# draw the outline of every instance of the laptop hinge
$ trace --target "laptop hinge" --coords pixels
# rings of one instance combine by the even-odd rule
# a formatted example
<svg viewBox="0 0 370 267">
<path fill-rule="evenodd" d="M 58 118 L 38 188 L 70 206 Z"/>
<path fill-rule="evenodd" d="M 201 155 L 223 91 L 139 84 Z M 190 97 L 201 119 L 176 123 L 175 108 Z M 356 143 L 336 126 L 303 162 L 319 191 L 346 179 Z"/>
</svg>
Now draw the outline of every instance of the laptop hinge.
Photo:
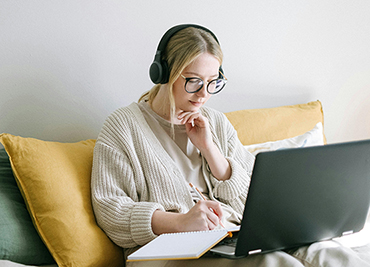
<svg viewBox="0 0 370 267">
<path fill-rule="evenodd" d="M 263 251 L 261 249 L 257 249 L 255 250 L 249 251 L 248 253 L 249 255 L 261 253 Z"/>
<path fill-rule="evenodd" d="M 346 231 L 342 233 L 342 236 L 344 236 L 348 235 L 353 234 L 354 231 L 352 230 L 348 231 Z"/>
</svg>

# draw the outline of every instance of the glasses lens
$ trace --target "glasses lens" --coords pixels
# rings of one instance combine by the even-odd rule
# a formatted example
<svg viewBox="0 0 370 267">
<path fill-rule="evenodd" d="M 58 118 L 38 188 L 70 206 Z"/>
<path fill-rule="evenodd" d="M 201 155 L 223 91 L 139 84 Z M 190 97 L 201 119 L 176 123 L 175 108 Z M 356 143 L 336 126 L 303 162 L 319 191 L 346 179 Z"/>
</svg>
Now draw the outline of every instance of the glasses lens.
<svg viewBox="0 0 370 267">
<path fill-rule="evenodd" d="M 208 84 L 208 85 L 207 89 L 210 94 L 215 94 L 219 92 L 223 89 L 226 84 L 226 80 L 220 79 L 216 79 L 212 81 Z"/>
<path fill-rule="evenodd" d="M 201 79 L 197 78 L 191 78 L 189 79 L 188 79 L 185 85 L 185 90 L 190 93 L 193 93 L 199 90 L 203 85 L 203 81 Z"/>
</svg>

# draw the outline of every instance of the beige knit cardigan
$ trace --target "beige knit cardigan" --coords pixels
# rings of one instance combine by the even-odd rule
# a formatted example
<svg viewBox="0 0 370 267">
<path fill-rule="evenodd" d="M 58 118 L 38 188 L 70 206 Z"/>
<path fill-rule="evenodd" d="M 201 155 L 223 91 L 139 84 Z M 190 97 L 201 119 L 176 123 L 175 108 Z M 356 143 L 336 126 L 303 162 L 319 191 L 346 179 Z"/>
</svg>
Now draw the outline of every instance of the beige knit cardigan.
<svg viewBox="0 0 370 267">
<path fill-rule="evenodd" d="M 151 228 L 151 218 L 154 211 L 159 210 L 183 213 L 188 212 L 194 204 L 186 180 L 154 134 L 143 116 L 137 103 L 132 103 L 130 106 L 118 109 L 107 118 L 97 139 L 94 152 L 91 187 L 92 185 L 92 202 L 96 218 L 99 225 L 116 244 L 124 248 L 130 248 L 147 243 L 156 237 Z M 206 181 L 211 199 L 222 202 L 232 207 L 241 216 L 248 191 L 254 158 L 241 144 L 233 127 L 224 114 L 209 108 L 203 107 L 201 111 L 204 116 L 208 118 L 214 142 L 231 165 L 232 173 L 229 180 L 222 182 L 213 177 L 203 157 L 203 170 L 206 174 Z"/>
</svg>

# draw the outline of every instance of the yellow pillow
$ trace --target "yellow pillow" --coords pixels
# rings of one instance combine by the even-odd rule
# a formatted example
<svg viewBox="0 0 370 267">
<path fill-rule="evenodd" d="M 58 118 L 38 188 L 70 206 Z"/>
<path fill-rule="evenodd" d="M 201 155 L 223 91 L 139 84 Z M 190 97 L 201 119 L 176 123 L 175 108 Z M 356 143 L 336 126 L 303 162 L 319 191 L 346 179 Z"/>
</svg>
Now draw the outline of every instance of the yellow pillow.
<svg viewBox="0 0 370 267">
<path fill-rule="evenodd" d="M 95 140 L 88 140 L 75 143 L 68 143 L 48 142 L 30 138 L 24 138 L 7 134 L 0 134 L 0 140 L 9 155 L 13 171 L 22 194 L 24 198 L 36 229 L 57 263 L 59 267 L 116 266 L 124 266 L 123 253 L 122 249 L 115 245 L 96 224 L 91 204 L 90 187 L 90 179 L 92 164 L 93 151 Z"/>
<path fill-rule="evenodd" d="M 287 106 L 283 106 L 274 108 L 256 109 L 249 109 L 230 112 L 225 114 L 233 125 L 237 132 L 239 138 L 243 145 L 248 145 L 286 139 L 301 135 L 313 129 L 318 122 L 322 122 L 324 126 L 324 120 L 322 106 L 320 101 L 308 102 L 310 103 Z M 326 144 L 325 134 L 323 130 L 324 140 Z"/>
</svg>

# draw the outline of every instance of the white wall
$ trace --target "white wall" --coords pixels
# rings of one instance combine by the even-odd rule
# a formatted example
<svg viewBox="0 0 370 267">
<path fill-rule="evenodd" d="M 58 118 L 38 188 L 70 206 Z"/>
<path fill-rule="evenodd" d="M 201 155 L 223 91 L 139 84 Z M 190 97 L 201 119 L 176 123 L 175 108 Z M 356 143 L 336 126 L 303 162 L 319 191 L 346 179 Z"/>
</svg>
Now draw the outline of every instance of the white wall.
<svg viewBox="0 0 370 267">
<path fill-rule="evenodd" d="M 323 103 L 325 115 L 325 130 L 329 143 L 334 142 L 370 138 L 370 0 L 339 1 L 335 0 L 256 0 L 250 1 L 190 0 L 186 1 L 170 0 L 153 1 L 97 0 L 1 0 L 0 8 L 0 131 L 44 140 L 75 141 L 96 137 L 107 115 L 118 107 L 127 105 L 138 99 L 141 94 L 152 86 L 148 76 L 148 69 L 161 36 L 170 27 L 179 23 L 198 23 L 210 28 L 218 37 L 225 54 L 224 69 L 230 82 L 222 94 L 211 99 L 209 105 L 225 112 L 248 108 L 260 108 L 303 103 L 319 99 Z"/>
</svg>

